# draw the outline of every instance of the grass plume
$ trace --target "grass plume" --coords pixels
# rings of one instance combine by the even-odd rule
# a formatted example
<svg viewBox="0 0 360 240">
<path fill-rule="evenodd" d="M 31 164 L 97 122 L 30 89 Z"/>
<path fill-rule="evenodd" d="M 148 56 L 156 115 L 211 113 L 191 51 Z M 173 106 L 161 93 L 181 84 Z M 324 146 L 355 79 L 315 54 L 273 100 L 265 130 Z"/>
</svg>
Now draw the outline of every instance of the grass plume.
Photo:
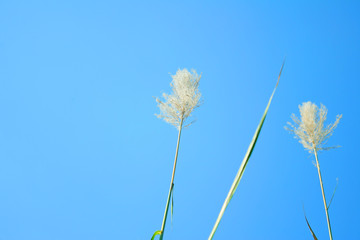
<svg viewBox="0 0 360 240">
<path fill-rule="evenodd" d="M 330 219 L 328 211 L 330 205 L 327 205 L 320 167 L 318 156 L 318 152 L 322 150 L 328 150 L 335 147 L 324 147 L 328 139 L 333 133 L 339 122 L 343 115 L 337 115 L 335 122 L 326 126 L 325 127 L 325 122 L 327 115 L 327 110 L 325 106 L 321 105 L 320 109 L 313 103 L 309 101 L 299 105 L 299 108 L 301 117 L 300 119 L 293 114 L 291 115 L 295 125 L 288 123 L 291 128 L 286 127 L 286 129 L 293 133 L 306 150 L 314 154 L 316 162 L 315 163 L 318 173 L 321 189 L 326 216 L 330 240 L 333 240 Z"/>
</svg>

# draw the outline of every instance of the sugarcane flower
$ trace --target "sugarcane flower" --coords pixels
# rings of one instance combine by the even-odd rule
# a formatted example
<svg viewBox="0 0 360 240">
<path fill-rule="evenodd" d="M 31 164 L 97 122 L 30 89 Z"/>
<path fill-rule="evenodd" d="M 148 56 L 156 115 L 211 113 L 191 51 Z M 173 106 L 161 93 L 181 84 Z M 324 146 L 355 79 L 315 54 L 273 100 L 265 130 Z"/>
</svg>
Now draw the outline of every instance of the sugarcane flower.
<svg viewBox="0 0 360 240">
<path fill-rule="evenodd" d="M 160 114 L 154 114 L 159 118 L 163 118 L 167 122 L 173 125 L 177 128 L 181 128 L 184 123 L 189 116 L 190 118 L 192 111 L 200 105 L 201 94 L 198 88 L 201 75 L 199 76 L 194 69 L 190 73 L 187 69 L 179 70 L 172 77 L 172 81 L 170 85 L 172 89 L 172 94 L 169 95 L 163 92 L 163 101 L 156 97 L 156 100 L 160 109 Z"/>
<path fill-rule="evenodd" d="M 299 105 L 300 115 L 300 119 L 294 115 L 293 113 L 291 117 L 294 122 L 294 125 L 288 122 L 290 128 L 284 127 L 288 130 L 293 133 L 295 136 L 304 147 L 307 150 L 311 153 L 314 151 L 327 150 L 335 147 L 324 147 L 324 146 L 338 124 L 343 115 L 337 115 L 335 122 L 326 126 L 324 125 L 327 115 L 327 109 L 322 103 L 319 110 L 317 105 L 309 101 L 310 102 L 305 102 L 301 105 Z"/>
</svg>

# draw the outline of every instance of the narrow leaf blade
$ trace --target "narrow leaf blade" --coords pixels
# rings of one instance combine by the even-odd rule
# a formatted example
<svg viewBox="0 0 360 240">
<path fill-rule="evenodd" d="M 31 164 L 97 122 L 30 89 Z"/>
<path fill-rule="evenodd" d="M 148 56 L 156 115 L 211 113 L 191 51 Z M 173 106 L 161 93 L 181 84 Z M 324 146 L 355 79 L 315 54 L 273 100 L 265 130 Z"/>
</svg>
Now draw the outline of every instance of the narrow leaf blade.
<svg viewBox="0 0 360 240">
<path fill-rule="evenodd" d="M 337 189 L 338 185 L 338 178 L 336 179 L 337 183 L 334 190 L 333 194 L 329 203 L 327 207 L 327 210 L 329 210 L 331 204 Z"/>
<path fill-rule="evenodd" d="M 304 213 L 305 219 L 309 229 L 314 239 L 314 240 L 318 240 L 309 223 L 307 218 L 305 214 L 305 211 Z"/>
<path fill-rule="evenodd" d="M 226 209 L 236 190 L 244 172 L 246 168 L 248 162 L 253 151 L 258 138 L 266 117 L 269 108 L 273 97 L 278 85 L 281 75 L 284 66 L 285 60 L 284 60 L 279 74 L 278 77 L 276 85 L 269 100 L 266 108 L 263 115 L 257 128 L 250 144 L 244 158 L 238 171 L 226 198 L 221 209 L 217 219 L 208 239 L 208 240 L 212 239 L 216 231 L 222 217 Z"/>
<path fill-rule="evenodd" d="M 152 237 L 151 240 L 154 240 L 156 235 L 161 235 L 161 230 L 159 230 L 155 232 Z"/>
<path fill-rule="evenodd" d="M 173 193 L 172 191 L 171 200 L 171 223 L 172 225 L 173 217 L 173 208 L 174 202 L 173 197 Z"/>
</svg>

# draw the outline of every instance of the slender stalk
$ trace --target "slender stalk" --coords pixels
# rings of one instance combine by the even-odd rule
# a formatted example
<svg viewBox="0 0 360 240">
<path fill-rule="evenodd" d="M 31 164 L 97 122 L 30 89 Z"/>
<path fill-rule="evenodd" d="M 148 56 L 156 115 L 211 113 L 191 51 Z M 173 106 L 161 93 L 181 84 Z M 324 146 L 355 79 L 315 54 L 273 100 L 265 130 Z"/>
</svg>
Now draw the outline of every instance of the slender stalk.
<svg viewBox="0 0 360 240">
<path fill-rule="evenodd" d="M 180 122 L 178 135 L 176 151 L 175 156 L 174 164 L 172 174 L 168 196 L 163 219 L 161 230 L 160 230 L 161 232 L 159 240 L 162 240 L 163 238 L 165 226 L 166 223 L 169 206 L 170 201 L 173 189 L 174 183 L 174 179 L 177 161 L 179 147 L 181 134 L 183 122 L 183 118 L 181 118 L 181 122 Z"/>
<path fill-rule="evenodd" d="M 316 166 L 318 170 L 318 172 L 320 183 L 321 188 L 322 192 L 323 199 L 325 211 L 326 212 L 327 222 L 329 234 L 330 240 L 334 239 L 333 238 L 332 235 L 331 224 L 330 226 L 330 221 L 327 204 L 326 202 L 324 190 L 322 179 L 320 168 L 320 167 L 319 163 L 316 149 L 314 149 L 314 151 L 316 162 Z"/>
</svg>

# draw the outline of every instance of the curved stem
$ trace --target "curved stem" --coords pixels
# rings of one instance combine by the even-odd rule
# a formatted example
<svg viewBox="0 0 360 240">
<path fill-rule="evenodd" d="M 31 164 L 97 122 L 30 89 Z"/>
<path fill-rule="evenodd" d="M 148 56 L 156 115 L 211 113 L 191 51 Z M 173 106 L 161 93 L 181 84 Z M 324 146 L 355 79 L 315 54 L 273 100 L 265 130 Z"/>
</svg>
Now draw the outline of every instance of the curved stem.
<svg viewBox="0 0 360 240">
<path fill-rule="evenodd" d="M 330 221 L 327 204 L 326 202 L 324 190 L 321 174 L 320 167 L 319 163 L 316 149 L 314 149 L 314 153 L 316 161 L 316 166 L 318 170 L 318 172 L 320 183 L 321 188 L 322 192 L 323 200 L 326 214 L 327 220 L 328 229 L 329 233 L 330 240 L 334 239 L 333 238 L 332 235 L 331 224 L 330 226 Z"/>
<path fill-rule="evenodd" d="M 178 154 L 179 147 L 181 134 L 183 122 L 183 118 L 182 118 L 179 126 L 179 130 L 178 134 L 177 145 L 176 150 L 174 163 L 170 185 L 168 196 L 163 219 L 161 230 L 161 234 L 159 240 L 162 240 L 163 238 L 165 226 L 166 223 L 169 206 L 170 201 L 174 185 L 174 179 L 176 167 Z"/>
</svg>

